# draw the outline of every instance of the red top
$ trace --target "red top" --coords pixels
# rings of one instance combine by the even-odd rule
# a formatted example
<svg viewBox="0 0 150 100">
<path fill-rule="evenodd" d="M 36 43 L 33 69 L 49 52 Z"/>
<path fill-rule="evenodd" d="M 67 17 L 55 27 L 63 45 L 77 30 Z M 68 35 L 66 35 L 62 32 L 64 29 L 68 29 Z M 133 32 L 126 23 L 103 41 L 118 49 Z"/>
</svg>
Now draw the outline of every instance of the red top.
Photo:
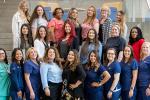
<svg viewBox="0 0 150 100">
<path fill-rule="evenodd" d="M 144 41 L 144 39 L 140 39 L 140 40 L 136 42 L 131 45 L 133 49 L 134 58 L 139 62 L 140 60 L 140 55 L 141 47 Z"/>
</svg>

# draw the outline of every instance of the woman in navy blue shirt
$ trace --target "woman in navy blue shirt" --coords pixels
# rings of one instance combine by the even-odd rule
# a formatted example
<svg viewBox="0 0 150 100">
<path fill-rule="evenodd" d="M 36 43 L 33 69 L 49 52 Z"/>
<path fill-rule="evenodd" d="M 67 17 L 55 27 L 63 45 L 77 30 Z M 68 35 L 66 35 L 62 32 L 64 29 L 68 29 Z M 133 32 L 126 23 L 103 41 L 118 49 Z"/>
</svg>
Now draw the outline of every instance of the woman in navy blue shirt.
<svg viewBox="0 0 150 100">
<path fill-rule="evenodd" d="M 23 54 L 21 50 L 22 49 L 16 48 L 15 48 L 12 53 L 12 62 L 10 68 L 11 76 L 10 74 L 11 82 L 10 93 L 12 100 L 21 100 L 23 96 L 24 92 L 23 73 Z"/>
<path fill-rule="evenodd" d="M 104 66 L 100 65 L 97 52 L 98 51 L 95 50 L 91 51 L 88 58 L 89 60 L 86 66 L 85 67 L 86 77 L 84 82 L 84 86 L 85 100 L 102 100 L 103 98 L 103 84 L 104 84 L 109 80 L 110 76 L 110 75 L 106 70 Z"/>
<path fill-rule="evenodd" d="M 104 86 L 104 92 L 105 100 L 119 100 L 121 91 L 121 87 L 119 81 L 120 77 L 121 69 L 119 62 L 117 61 L 116 50 L 113 48 L 109 48 L 107 51 L 107 59 L 108 61 L 107 66 L 106 68 L 109 73 L 111 76 L 110 80 L 106 82 L 106 84 Z"/>
<path fill-rule="evenodd" d="M 24 73 L 26 84 L 25 92 L 26 96 L 26 100 L 40 100 L 40 92 L 39 94 L 40 90 L 41 83 L 40 74 L 40 67 L 38 61 L 38 57 L 37 50 L 33 47 L 32 47 L 28 49 L 26 54 L 26 58 L 27 60 L 24 64 Z"/>
<path fill-rule="evenodd" d="M 137 77 L 138 69 L 138 65 L 136 60 L 134 59 L 133 54 L 133 50 L 131 46 L 129 45 L 127 45 L 124 50 L 123 53 L 123 59 L 120 63 L 121 67 L 121 72 L 120 81 L 122 88 L 121 94 L 122 100 L 136 100 L 136 93 L 135 88 Z"/>
<path fill-rule="evenodd" d="M 137 100 L 150 100 L 150 44 L 149 42 L 145 42 L 142 44 L 141 53 L 141 60 L 139 64 L 138 74 L 137 85 Z"/>
</svg>

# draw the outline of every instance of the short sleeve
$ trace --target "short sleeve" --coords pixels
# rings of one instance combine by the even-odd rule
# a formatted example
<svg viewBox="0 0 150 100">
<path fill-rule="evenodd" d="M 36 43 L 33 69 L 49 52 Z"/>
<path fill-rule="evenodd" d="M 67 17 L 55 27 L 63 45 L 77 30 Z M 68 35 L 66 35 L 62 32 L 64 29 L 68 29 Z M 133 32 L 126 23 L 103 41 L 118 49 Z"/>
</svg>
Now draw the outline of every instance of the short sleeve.
<svg viewBox="0 0 150 100">
<path fill-rule="evenodd" d="M 121 73 L 121 67 L 119 62 L 115 62 L 113 68 L 114 66 L 114 74 Z"/>
<path fill-rule="evenodd" d="M 131 66 L 132 70 L 137 70 L 138 68 L 138 64 L 136 60 L 134 59 L 133 58 L 132 65 Z"/>
<path fill-rule="evenodd" d="M 102 75 L 104 71 L 106 71 L 105 67 L 104 66 L 100 66 L 98 69 L 97 73 L 100 77 Z"/>
<path fill-rule="evenodd" d="M 32 73 L 33 68 L 32 67 L 32 66 L 28 60 L 26 63 L 25 61 L 24 68 L 24 72 L 27 73 Z"/>
<path fill-rule="evenodd" d="M 55 27 L 56 23 L 56 21 L 57 20 L 53 19 L 48 23 L 48 28 L 53 27 Z"/>
</svg>

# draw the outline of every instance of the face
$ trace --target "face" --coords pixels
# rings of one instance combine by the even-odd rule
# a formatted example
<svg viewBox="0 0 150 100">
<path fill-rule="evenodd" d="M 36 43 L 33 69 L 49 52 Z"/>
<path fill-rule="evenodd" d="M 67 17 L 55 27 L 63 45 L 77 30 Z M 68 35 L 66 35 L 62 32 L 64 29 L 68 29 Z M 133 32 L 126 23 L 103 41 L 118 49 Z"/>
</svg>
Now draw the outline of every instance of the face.
<svg viewBox="0 0 150 100">
<path fill-rule="evenodd" d="M 142 53 L 145 55 L 149 55 L 150 53 L 150 45 L 146 43 L 145 42 L 142 46 Z"/>
<path fill-rule="evenodd" d="M 69 62 L 74 62 L 75 58 L 75 55 L 73 51 L 69 51 L 67 58 Z"/>
<path fill-rule="evenodd" d="M 33 49 L 32 48 L 30 52 L 29 50 L 29 58 L 32 60 L 36 60 L 37 56 L 37 51 L 36 51 Z"/>
<path fill-rule="evenodd" d="M 122 17 L 123 17 L 120 12 L 118 12 L 116 17 L 117 19 L 117 21 L 121 21 Z"/>
<path fill-rule="evenodd" d="M 131 54 L 131 49 L 129 47 L 125 47 L 124 52 L 125 59 L 126 58 L 130 58 Z"/>
<path fill-rule="evenodd" d="M 39 30 L 39 33 L 41 38 L 45 38 L 46 34 L 45 28 L 41 27 Z"/>
<path fill-rule="evenodd" d="M 25 35 L 29 34 L 28 33 L 28 27 L 24 26 L 22 28 L 22 33 Z"/>
<path fill-rule="evenodd" d="M 5 52 L 2 50 L 0 50 L 0 61 L 4 61 L 5 57 Z"/>
<path fill-rule="evenodd" d="M 16 53 L 15 58 L 17 61 L 21 61 L 21 60 L 23 56 L 21 51 L 19 50 L 17 50 Z"/>
<path fill-rule="evenodd" d="M 119 36 L 119 28 L 118 30 L 117 26 L 112 26 L 112 30 L 111 35 L 112 37 L 116 37 Z"/>
<path fill-rule="evenodd" d="M 26 3 L 25 2 L 22 6 L 22 11 L 25 12 L 28 10 L 28 7 Z"/>
<path fill-rule="evenodd" d="M 103 18 L 107 18 L 108 16 L 108 10 L 104 8 L 102 9 L 101 10 L 101 17 Z"/>
<path fill-rule="evenodd" d="M 95 63 L 96 61 L 96 57 L 95 53 L 92 52 L 90 55 L 90 59 L 91 63 Z"/>
<path fill-rule="evenodd" d="M 65 25 L 65 31 L 66 33 L 70 33 L 71 31 L 71 27 L 67 22 Z"/>
<path fill-rule="evenodd" d="M 90 30 L 88 34 L 88 38 L 91 40 L 93 40 L 95 38 L 95 34 L 94 30 Z"/>
<path fill-rule="evenodd" d="M 131 33 L 131 37 L 135 39 L 136 38 L 137 38 L 138 31 L 136 30 L 138 29 L 132 29 Z"/>
<path fill-rule="evenodd" d="M 53 49 L 49 49 L 48 54 L 49 61 L 50 60 L 54 60 L 55 58 L 55 51 Z"/>
<path fill-rule="evenodd" d="M 73 19 L 77 19 L 78 15 L 78 11 L 77 10 L 73 10 L 71 14 L 71 16 Z"/>
<path fill-rule="evenodd" d="M 43 14 L 44 12 L 42 7 L 38 7 L 37 10 L 38 17 L 39 16 L 43 16 Z"/>
<path fill-rule="evenodd" d="M 114 61 L 116 56 L 115 55 L 115 51 L 113 50 L 108 50 L 107 55 L 108 60 L 110 61 Z"/>
<path fill-rule="evenodd" d="M 94 16 L 94 8 L 93 7 L 89 7 L 87 12 L 87 16 L 92 17 Z"/>
<path fill-rule="evenodd" d="M 56 17 L 59 19 L 61 19 L 63 15 L 63 13 L 61 9 L 57 9 L 59 10 L 56 10 Z"/>
</svg>

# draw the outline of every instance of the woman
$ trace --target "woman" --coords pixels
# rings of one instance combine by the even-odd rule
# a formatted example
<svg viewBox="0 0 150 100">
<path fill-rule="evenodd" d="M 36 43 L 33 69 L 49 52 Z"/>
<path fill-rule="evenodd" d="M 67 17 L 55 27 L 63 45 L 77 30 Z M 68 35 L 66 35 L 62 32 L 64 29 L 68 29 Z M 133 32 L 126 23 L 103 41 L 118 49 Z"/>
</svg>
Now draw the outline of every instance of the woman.
<svg viewBox="0 0 150 100">
<path fill-rule="evenodd" d="M 110 75 L 102 65 L 100 65 L 98 57 L 97 51 L 93 50 L 94 51 L 91 51 L 88 58 L 89 58 L 88 64 L 87 64 L 85 68 L 86 76 L 84 83 L 84 91 L 85 95 L 83 96 L 85 96 L 85 100 L 103 100 L 103 85 L 110 79 Z"/>
<path fill-rule="evenodd" d="M 32 30 L 32 35 L 33 39 L 35 39 L 37 30 L 40 26 L 45 26 L 46 28 L 48 24 L 46 15 L 44 11 L 44 7 L 41 5 L 37 5 L 34 10 L 31 17 L 30 22 L 30 23 Z"/>
<path fill-rule="evenodd" d="M 21 41 L 20 48 L 22 49 L 24 57 L 23 55 L 24 58 L 26 53 L 26 52 L 28 49 L 28 48 L 33 46 L 33 41 L 32 34 L 30 28 L 31 27 L 27 24 L 23 24 L 21 27 Z"/>
<path fill-rule="evenodd" d="M 63 22 L 62 17 L 64 13 L 64 12 L 62 8 L 55 8 L 54 12 L 53 13 L 54 18 L 52 18 L 50 22 L 48 24 L 49 34 L 50 34 L 48 38 L 50 42 L 54 43 L 56 47 L 56 43 L 57 44 L 61 41 L 64 36 L 63 26 L 64 24 L 64 20 Z"/>
<path fill-rule="evenodd" d="M 98 37 L 95 29 L 90 29 L 88 32 L 86 41 L 83 42 L 81 48 L 80 57 L 81 63 L 85 65 L 88 61 L 88 57 L 89 53 L 93 50 L 96 50 L 98 52 L 99 62 L 101 62 L 100 59 L 101 61 L 102 51 L 102 44 L 98 41 Z"/>
<path fill-rule="evenodd" d="M 140 55 L 141 47 L 144 41 L 143 35 L 141 29 L 138 27 L 133 27 L 130 32 L 129 41 L 129 45 L 131 45 L 133 49 L 134 58 L 139 62 L 140 60 Z"/>
<path fill-rule="evenodd" d="M 73 46 L 73 42 L 77 42 L 73 40 L 77 37 L 76 36 L 75 30 L 72 25 L 69 21 L 66 21 L 64 24 L 64 33 L 65 33 L 63 38 L 61 42 L 59 44 L 59 48 L 58 46 L 60 54 L 62 58 L 66 59 L 67 57 L 67 55 L 70 49 L 76 49 L 76 50 L 79 48 L 74 48 Z M 76 45 L 78 45 L 77 43 Z"/>
<path fill-rule="evenodd" d="M 40 72 L 40 68 L 38 60 L 38 55 L 37 51 L 34 47 L 30 47 L 32 48 L 29 48 L 26 54 L 26 59 L 27 59 L 24 64 L 24 73 L 26 85 L 25 89 L 26 99 L 29 100 L 40 100 L 40 91 L 41 91 L 40 89 L 41 85 Z"/>
<path fill-rule="evenodd" d="M 116 50 L 113 48 L 109 48 L 107 51 L 107 59 L 108 61 L 107 66 L 106 68 L 109 73 L 111 76 L 111 78 L 106 83 L 104 86 L 104 92 L 105 100 L 119 100 L 121 92 L 121 87 L 119 82 L 121 70 L 121 67 L 119 63 L 116 59 L 117 55 L 116 54 Z"/>
<path fill-rule="evenodd" d="M 70 98 L 75 99 L 83 99 L 83 82 L 85 78 L 85 73 L 83 68 L 80 64 L 78 54 L 79 53 L 75 50 L 70 50 L 68 54 L 66 62 L 64 66 L 65 66 L 63 70 L 63 75 L 62 73 L 63 79 L 64 83 L 65 81 L 66 87 L 68 92 L 66 96 L 68 96 L 69 94 Z"/>
<path fill-rule="evenodd" d="M 134 58 L 133 55 L 133 51 L 131 46 L 129 45 L 127 45 L 124 50 L 123 53 L 123 59 L 120 63 L 121 69 L 120 81 L 122 88 L 121 94 L 122 100 L 136 100 L 136 83 L 138 71 L 138 66 L 137 62 Z"/>
<path fill-rule="evenodd" d="M 111 12 L 110 13 L 110 8 L 107 6 L 102 6 L 101 11 L 101 16 L 99 20 L 99 35 L 98 33 L 99 37 L 99 41 L 102 43 L 103 47 L 105 45 L 107 40 L 110 36 L 111 32 L 112 22 L 111 18 L 109 17 Z"/>
<path fill-rule="evenodd" d="M 19 48 L 20 46 L 20 29 L 22 25 L 22 24 L 27 23 L 29 23 L 29 19 L 30 17 L 28 9 L 28 5 L 27 0 L 21 0 L 18 7 L 18 11 L 13 15 L 12 22 L 12 26 L 13 40 L 13 48 Z"/>
<path fill-rule="evenodd" d="M 6 52 L 4 49 L 0 48 L 0 92 L 1 90 L 0 95 L 0 100 L 9 100 L 9 96 L 10 86 L 10 76 L 9 78 L 10 70 L 9 72 L 10 65 L 8 63 Z"/>
<path fill-rule="evenodd" d="M 60 100 L 61 95 L 62 79 L 62 66 L 60 61 L 58 61 L 59 57 L 60 59 L 59 54 L 56 48 L 52 47 L 51 47 L 47 49 L 44 57 L 44 61 L 45 62 L 41 63 L 40 71 L 43 88 L 46 96 L 44 99 L 45 100 Z"/>
<path fill-rule="evenodd" d="M 82 39 L 83 41 L 86 40 L 88 31 L 92 28 L 94 28 L 96 30 L 96 34 L 98 34 L 99 30 L 99 22 L 97 18 L 96 20 L 96 8 L 94 6 L 90 6 L 87 11 L 87 16 L 84 20 L 81 26 L 82 27 L 82 31 L 81 36 L 82 34 Z"/>
<path fill-rule="evenodd" d="M 127 42 L 129 37 L 129 36 L 127 32 L 128 29 L 125 21 L 125 13 L 121 10 L 117 12 L 116 21 L 120 26 L 121 30 L 121 34 L 120 34 Z"/>
<path fill-rule="evenodd" d="M 141 54 L 140 52 L 141 59 L 139 63 L 138 75 L 137 84 L 137 100 L 150 100 L 150 66 L 149 68 L 150 64 L 150 43 L 148 42 L 144 42 L 142 45 L 141 50 Z"/>
<path fill-rule="evenodd" d="M 117 53 L 117 56 L 116 56 L 119 62 L 122 60 L 123 56 L 123 51 L 126 44 L 126 42 L 120 35 L 119 37 L 120 31 L 120 26 L 117 24 L 113 24 L 115 25 L 112 25 L 111 37 L 107 39 L 106 45 L 105 46 L 105 50 L 103 51 L 106 51 L 110 48 L 115 48 Z M 105 54 L 106 56 L 106 52 L 104 52 L 104 58 L 105 56 L 104 60 L 106 58 Z"/>
<path fill-rule="evenodd" d="M 69 21 L 75 28 L 76 36 L 77 38 L 73 41 L 77 41 L 75 42 L 79 44 L 77 45 L 81 45 L 82 43 L 81 30 L 82 32 L 81 24 L 79 23 L 78 16 L 78 10 L 75 8 L 71 8 L 68 14 L 68 18 L 67 21 Z M 76 44 L 72 44 L 75 46 L 76 46 Z M 79 46 L 78 49 L 79 51 Z"/>
<path fill-rule="evenodd" d="M 34 42 L 34 46 L 36 49 L 38 53 L 40 61 L 41 60 L 43 60 L 41 59 L 45 56 L 44 55 L 46 48 L 48 48 L 47 39 L 48 31 L 47 33 L 47 28 L 44 26 L 40 26 L 37 30 L 36 38 L 35 38 Z"/>
<path fill-rule="evenodd" d="M 24 83 L 23 68 L 23 54 L 21 50 L 22 49 L 16 48 L 15 48 L 12 53 L 12 62 L 10 67 L 11 77 L 10 75 L 11 80 L 10 95 L 12 99 L 13 100 L 22 100 L 24 93 Z"/>
</svg>

